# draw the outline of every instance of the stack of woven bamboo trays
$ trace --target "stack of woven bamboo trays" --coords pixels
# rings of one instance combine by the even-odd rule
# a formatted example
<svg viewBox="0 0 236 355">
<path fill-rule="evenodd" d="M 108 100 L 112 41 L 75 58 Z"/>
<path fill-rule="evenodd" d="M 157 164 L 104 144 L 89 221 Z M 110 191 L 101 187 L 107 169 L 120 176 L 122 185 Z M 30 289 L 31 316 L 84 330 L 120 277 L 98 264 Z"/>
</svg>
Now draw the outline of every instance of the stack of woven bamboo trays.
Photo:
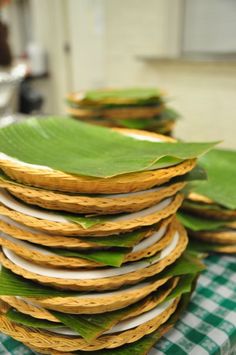
<svg viewBox="0 0 236 355">
<path fill-rule="evenodd" d="M 195 159 L 187 160 L 171 167 L 155 170 L 126 174 L 111 178 L 93 178 L 69 174 L 39 166 L 23 163 L 14 159 L 6 159 L 1 156 L 0 166 L 3 173 L 0 182 L 0 242 L 1 246 L 0 261 L 2 268 L 1 288 L 8 285 L 7 278 L 14 279 L 16 292 L 1 296 L 0 330 L 40 353 L 51 354 L 66 354 L 91 352 L 95 354 L 103 354 L 102 349 L 108 349 L 111 354 L 125 354 L 125 346 L 138 346 L 133 351 L 136 355 L 148 353 L 141 341 L 156 340 L 173 325 L 176 320 L 182 300 L 180 290 L 182 281 L 181 272 L 172 272 L 174 265 L 180 261 L 186 248 L 188 240 L 185 230 L 176 219 L 176 213 L 182 203 L 183 197 L 180 191 L 185 186 L 185 182 L 175 182 L 193 169 L 196 163 Z M 154 134 L 137 131 L 124 131 L 128 133 L 160 140 L 160 136 Z M 91 225 L 82 225 L 86 215 Z M 32 292 L 28 294 L 24 290 L 28 287 Z"/>
<path fill-rule="evenodd" d="M 148 131 L 153 131 L 162 134 L 171 135 L 175 122 L 179 115 L 175 110 L 166 105 L 164 95 L 160 90 L 148 88 L 129 88 L 125 89 L 103 89 L 92 91 L 72 93 L 67 96 L 67 110 L 68 114 L 74 117 L 94 124 L 112 127 L 118 127 L 134 129 L 144 129 Z"/>
</svg>

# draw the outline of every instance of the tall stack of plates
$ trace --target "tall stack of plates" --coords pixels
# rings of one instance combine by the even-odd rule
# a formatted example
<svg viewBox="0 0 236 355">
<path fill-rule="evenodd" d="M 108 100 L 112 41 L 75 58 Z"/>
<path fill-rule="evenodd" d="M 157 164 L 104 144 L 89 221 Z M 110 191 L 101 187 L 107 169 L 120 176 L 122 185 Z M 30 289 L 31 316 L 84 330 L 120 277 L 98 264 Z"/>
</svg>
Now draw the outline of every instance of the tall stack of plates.
<svg viewBox="0 0 236 355">
<path fill-rule="evenodd" d="M 44 120 L 32 119 L 0 130 L 0 163 L 1 169 L 0 188 L 0 261 L 2 265 L 0 276 L 0 330 L 39 352 L 47 354 L 83 354 L 87 352 L 98 354 L 146 354 L 150 348 L 177 320 L 188 299 L 202 265 L 185 253 L 188 239 L 185 230 L 176 219 L 175 215 L 183 200 L 180 192 L 196 162 L 193 157 L 210 148 L 209 144 L 190 146 L 173 142 L 165 145 L 166 138 L 145 132 L 124 130 L 118 133 L 105 128 L 87 125 L 71 119 L 49 118 Z M 143 164 L 146 160 L 150 163 L 151 154 L 168 147 L 169 153 L 155 162 L 153 168 L 145 169 L 137 165 L 137 160 Z M 136 159 L 131 161 L 133 144 L 136 148 L 135 153 Z M 180 152 L 169 155 L 176 148 Z M 126 173 L 116 173 L 125 169 Z M 129 163 L 127 168 L 126 157 Z"/>
<path fill-rule="evenodd" d="M 212 251 L 226 253 L 236 253 L 236 195 L 235 191 L 236 173 L 236 152 L 231 150 L 224 150 L 214 149 L 199 160 L 206 171 L 209 178 L 205 181 L 194 183 L 189 187 L 187 197 L 183 205 L 182 211 L 179 217 L 188 230 L 194 241 L 193 246 L 203 251 Z"/>
<path fill-rule="evenodd" d="M 68 113 L 75 118 L 99 125 L 114 127 L 119 127 L 135 129 L 143 129 L 167 135 L 170 135 L 175 124 L 176 119 L 179 117 L 178 113 L 174 110 L 166 105 L 163 93 L 156 89 L 144 88 L 130 88 L 126 89 L 102 90 L 74 93 L 68 95 L 67 97 Z"/>
</svg>

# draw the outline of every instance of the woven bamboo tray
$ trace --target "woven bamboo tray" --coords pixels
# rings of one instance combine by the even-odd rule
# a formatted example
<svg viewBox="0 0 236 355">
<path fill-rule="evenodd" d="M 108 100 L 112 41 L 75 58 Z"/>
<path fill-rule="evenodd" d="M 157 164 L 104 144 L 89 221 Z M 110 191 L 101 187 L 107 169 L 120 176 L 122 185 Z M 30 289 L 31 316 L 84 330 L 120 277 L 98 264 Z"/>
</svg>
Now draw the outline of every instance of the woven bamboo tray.
<svg viewBox="0 0 236 355">
<path fill-rule="evenodd" d="M 236 231 L 224 231 L 220 232 L 214 231 L 208 231 L 204 232 L 200 231 L 202 232 L 191 232 L 191 235 L 206 242 L 212 243 L 227 244 L 232 245 L 232 246 L 236 244 Z"/>
<path fill-rule="evenodd" d="M 127 119 L 127 117 L 130 119 L 140 119 L 138 118 L 146 119 L 150 119 L 160 114 L 163 110 L 163 105 L 160 105 L 156 107 L 137 107 L 109 108 L 99 108 L 92 109 L 80 107 L 80 108 L 67 107 L 67 113 L 75 117 L 86 120 L 92 118 L 101 117 L 105 119 L 111 119 L 113 118 L 117 120 Z"/>
<path fill-rule="evenodd" d="M 55 355 L 75 355 L 75 353 L 69 352 L 62 352 L 58 351 L 48 348 L 38 348 L 34 346 L 33 346 L 29 343 L 24 343 L 25 345 L 34 351 L 39 352 L 42 354 Z M 166 323 L 162 324 L 160 328 L 158 329 L 159 339 L 166 333 L 172 329 L 174 325 L 174 323 L 170 324 L 164 324 Z M 136 355 L 135 353 L 134 355 Z"/>
<path fill-rule="evenodd" d="M 0 231 L 13 237 L 20 240 L 26 241 L 48 247 L 66 248 L 65 247 L 72 249 L 81 250 L 94 248 L 101 249 L 105 247 L 100 245 L 100 247 L 96 244 L 88 241 L 86 237 L 84 238 L 73 237 L 63 236 L 44 234 L 39 231 L 29 228 L 10 219 L 6 217 L 0 215 Z M 141 241 L 153 235 L 157 231 L 161 228 L 167 227 L 172 220 L 173 220 L 173 216 L 171 216 L 159 222 L 159 223 L 141 230 L 142 230 L 142 237 Z M 125 234 L 121 234 L 119 238 L 125 238 Z"/>
<path fill-rule="evenodd" d="M 189 207 L 183 207 L 184 210 L 193 213 L 191 214 L 195 214 L 204 218 L 215 219 L 228 221 L 232 220 L 236 219 L 236 210 L 226 210 L 202 209 L 199 208 L 199 209 L 191 207 L 187 206 Z"/>
<path fill-rule="evenodd" d="M 212 218 L 222 220 L 227 220 L 236 219 L 236 210 L 232 210 L 228 209 L 220 210 L 210 209 L 210 208 L 214 203 L 214 201 L 205 196 L 195 193 L 190 193 L 188 196 L 188 200 L 192 201 L 193 202 L 198 202 L 206 204 L 209 208 L 209 209 L 200 209 L 188 206 L 186 208 L 184 207 L 185 210 L 193 212 L 193 213 L 204 217 L 205 218 Z"/>
<path fill-rule="evenodd" d="M 50 321 L 57 323 L 61 322 L 51 313 L 46 309 L 34 304 L 26 302 L 25 300 L 14 297 L 1 296 L 1 300 L 7 304 L 20 312 L 31 316 L 38 319 L 42 319 Z M 139 308 L 130 312 L 129 315 L 124 315 L 119 321 L 119 322 L 130 318 L 135 317 L 151 310 L 165 300 L 167 296 L 171 293 L 176 286 L 178 282 L 179 278 L 173 278 L 163 290 L 159 295 L 150 295 L 143 299 L 140 304 Z"/>
<path fill-rule="evenodd" d="M 159 279 L 155 280 L 145 280 L 145 282 L 141 283 L 137 286 L 129 286 L 124 289 L 116 291 L 101 293 L 96 294 L 96 298 L 88 294 L 78 297 L 59 297 L 37 298 L 23 298 L 27 301 L 37 306 L 39 305 L 43 308 L 59 311 L 66 313 L 70 313 L 77 314 L 85 313 L 94 314 L 107 312 L 115 310 L 126 307 L 141 300 L 150 294 L 155 291 L 160 287 L 166 284 L 171 278 L 169 277 Z"/>
<path fill-rule="evenodd" d="M 51 266 L 61 268 L 90 268 L 103 267 L 104 265 L 100 263 L 76 257 L 66 257 L 60 256 L 56 254 L 52 255 L 48 255 L 47 253 L 43 253 L 43 251 L 37 250 L 32 249 L 31 245 L 26 243 L 20 245 L 18 240 L 13 238 L 10 241 L 3 237 L 5 236 L 0 234 L 0 245 L 9 249 L 26 259 L 40 265 L 47 266 Z M 144 249 L 138 251 L 134 251 L 127 254 L 124 260 L 124 263 L 138 260 L 149 257 L 156 254 L 159 251 L 166 247 L 170 242 L 175 232 L 175 222 L 171 223 L 171 224 L 163 237 L 155 243 Z M 67 243 L 63 246 L 67 249 Z"/>
<path fill-rule="evenodd" d="M 28 186 L 20 185 L 11 182 L 0 180 L 0 187 L 7 189 L 10 193 L 26 203 L 36 205 L 46 209 L 59 210 L 76 213 L 89 214 L 87 213 L 98 214 L 110 214 L 130 212 L 135 212 L 154 205 L 166 198 L 175 194 L 182 189 L 183 189 L 186 183 L 182 182 L 145 191 L 115 196 L 94 197 L 79 195 L 64 194 L 47 190 L 33 188 Z"/>
<path fill-rule="evenodd" d="M 0 167 L 4 172 L 7 175 L 13 179 L 24 184 L 43 188 L 53 190 L 65 191 L 75 193 L 84 193 L 93 194 L 102 193 L 106 194 L 121 193 L 127 193 L 149 189 L 155 186 L 164 184 L 174 177 L 183 175 L 192 170 L 196 164 L 196 159 L 187 160 L 177 165 L 170 167 L 151 171 L 147 171 L 125 174 L 110 178 L 95 178 L 83 176 L 67 174 L 62 172 L 50 169 L 41 169 L 36 165 L 31 165 L 11 160 L 6 160 L 0 159 Z M 159 140 L 174 141 L 170 138 L 153 133 L 139 130 L 117 129 L 125 134 L 132 134 L 144 136 L 153 137 Z"/>
<path fill-rule="evenodd" d="M 228 245 L 220 246 L 220 245 L 216 247 L 215 245 L 214 248 L 214 252 L 229 254 L 233 254 L 236 253 L 236 243 L 235 245 L 231 245 L 227 246 Z"/>
<path fill-rule="evenodd" d="M 170 216 L 176 212 L 180 206 L 183 200 L 183 196 L 181 194 L 177 194 L 172 200 L 169 205 L 161 210 L 154 213 L 150 213 L 148 216 L 138 217 L 133 219 L 117 221 L 107 221 L 93 226 L 87 229 L 85 229 L 78 224 L 69 222 L 68 223 L 56 222 L 29 216 L 19 212 L 10 209 L 0 204 L 0 212 L 3 216 L 7 216 L 15 221 L 34 229 L 36 229 L 47 233 L 60 235 L 81 236 L 104 236 L 128 232 L 145 226 L 150 226 L 157 223 L 162 220 Z"/>
<path fill-rule="evenodd" d="M 113 290 L 122 286 L 136 284 L 147 278 L 155 275 L 161 272 L 166 267 L 174 262 L 183 252 L 186 248 L 188 240 L 184 228 L 178 224 L 177 228 L 179 235 L 179 240 L 174 250 L 164 258 L 149 266 L 144 266 L 140 269 L 124 274 L 110 277 L 93 279 L 65 279 L 40 275 L 27 270 L 17 265 L 8 259 L 2 251 L 0 254 L 0 260 L 1 264 L 12 271 L 12 272 L 24 277 L 24 278 L 36 281 L 45 285 L 63 289 L 74 290 L 94 291 L 97 290 L 101 291 L 106 290 Z M 87 274 L 88 274 L 88 271 L 83 271 Z"/>
<path fill-rule="evenodd" d="M 0 159 L 0 168 L 10 177 L 15 180 L 24 184 L 51 190 L 56 190 L 75 193 L 97 194 L 98 193 L 107 194 L 126 193 L 145 190 L 168 183 L 172 178 L 186 174 L 194 168 L 196 164 L 196 160 L 194 159 L 185 161 L 177 165 L 168 168 L 129 174 L 121 175 L 117 177 L 109 178 L 105 179 L 79 176 L 67 174 L 59 171 L 51 170 L 42 170 L 23 165 L 19 163 Z"/>
<path fill-rule="evenodd" d="M 105 335 L 98 338 L 93 343 L 89 344 L 86 341 L 79 337 L 60 336 L 55 334 L 42 331 L 35 330 L 18 325 L 9 321 L 4 315 L 0 315 L 0 330 L 6 334 L 18 340 L 26 343 L 31 342 L 29 343 L 38 348 L 45 348 L 45 345 L 50 348 L 60 351 L 67 351 L 65 352 L 80 350 L 88 351 L 97 350 L 105 348 L 115 348 L 126 343 L 131 343 L 140 339 L 146 334 L 149 334 L 159 328 L 175 311 L 178 305 L 180 299 L 176 298 L 167 309 L 158 316 L 147 322 L 135 328 L 119 333 L 112 335 Z"/>
</svg>

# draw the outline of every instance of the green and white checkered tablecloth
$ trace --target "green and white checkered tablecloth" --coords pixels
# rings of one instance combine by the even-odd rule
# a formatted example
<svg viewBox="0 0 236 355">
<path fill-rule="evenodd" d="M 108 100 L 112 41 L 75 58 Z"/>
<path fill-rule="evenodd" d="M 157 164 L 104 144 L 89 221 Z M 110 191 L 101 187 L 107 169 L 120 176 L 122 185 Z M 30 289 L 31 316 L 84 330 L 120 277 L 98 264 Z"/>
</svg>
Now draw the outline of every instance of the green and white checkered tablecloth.
<svg viewBox="0 0 236 355">
<path fill-rule="evenodd" d="M 187 310 L 172 330 L 151 350 L 150 355 L 229 355 L 236 355 L 236 258 L 232 256 L 218 256 L 214 255 L 206 259 L 206 263 L 208 268 L 199 279 L 197 288 Z M 34 353 L 19 343 L 4 335 L 0 335 L 0 355 L 33 355 Z"/>
</svg>

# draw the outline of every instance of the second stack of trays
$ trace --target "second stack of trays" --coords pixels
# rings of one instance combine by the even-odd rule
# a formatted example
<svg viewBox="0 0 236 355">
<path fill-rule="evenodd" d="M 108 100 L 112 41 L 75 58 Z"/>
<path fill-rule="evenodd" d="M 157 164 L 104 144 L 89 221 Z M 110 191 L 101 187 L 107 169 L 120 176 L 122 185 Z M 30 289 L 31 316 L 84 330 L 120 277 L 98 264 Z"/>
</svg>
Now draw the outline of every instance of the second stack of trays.
<svg viewBox="0 0 236 355">
<path fill-rule="evenodd" d="M 119 127 L 135 129 L 143 129 L 167 135 L 171 135 L 175 122 L 179 115 L 175 110 L 166 105 L 164 94 L 159 90 L 151 88 L 128 88 L 126 89 L 103 89 L 92 91 L 72 93 L 67 96 L 68 114 L 75 118 L 99 125 L 111 127 Z"/>
</svg>

